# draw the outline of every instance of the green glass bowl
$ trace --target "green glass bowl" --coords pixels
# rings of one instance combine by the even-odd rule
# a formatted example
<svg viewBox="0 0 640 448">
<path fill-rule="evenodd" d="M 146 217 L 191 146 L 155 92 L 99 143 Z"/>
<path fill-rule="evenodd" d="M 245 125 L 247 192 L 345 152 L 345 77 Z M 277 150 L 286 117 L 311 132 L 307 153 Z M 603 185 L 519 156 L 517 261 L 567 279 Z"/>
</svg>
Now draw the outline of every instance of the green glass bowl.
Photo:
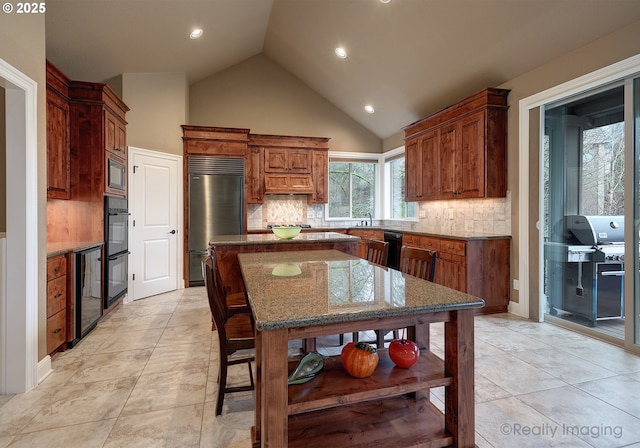
<svg viewBox="0 0 640 448">
<path fill-rule="evenodd" d="M 301 227 L 275 227 L 271 229 L 276 236 L 282 239 L 291 239 L 297 236 L 301 232 Z"/>
</svg>

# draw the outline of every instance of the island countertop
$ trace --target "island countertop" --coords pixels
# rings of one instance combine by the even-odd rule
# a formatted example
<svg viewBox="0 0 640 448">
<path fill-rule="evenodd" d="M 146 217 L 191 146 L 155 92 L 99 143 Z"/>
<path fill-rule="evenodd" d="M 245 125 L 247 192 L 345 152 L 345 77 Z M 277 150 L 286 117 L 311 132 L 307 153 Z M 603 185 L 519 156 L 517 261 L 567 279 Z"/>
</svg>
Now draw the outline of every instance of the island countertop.
<svg viewBox="0 0 640 448">
<path fill-rule="evenodd" d="M 226 235 L 216 235 L 212 237 L 209 243 L 212 246 L 247 245 L 260 244 L 282 244 L 324 242 L 347 242 L 356 241 L 360 239 L 359 237 L 335 232 L 303 232 L 291 239 L 281 239 L 272 233 L 260 234 Z"/>
<path fill-rule="evenodd" d="M 335 250 L 315 250 L 251 253 L 237 254 L 249 301 L 253 311 L 257 329 L 261 331 L 283 328 L 291 328 L 399 316 L 403 316 L 483 307 L 484 303 L 482 299 L 370 263 L 366 260 Z"/>
</svg>

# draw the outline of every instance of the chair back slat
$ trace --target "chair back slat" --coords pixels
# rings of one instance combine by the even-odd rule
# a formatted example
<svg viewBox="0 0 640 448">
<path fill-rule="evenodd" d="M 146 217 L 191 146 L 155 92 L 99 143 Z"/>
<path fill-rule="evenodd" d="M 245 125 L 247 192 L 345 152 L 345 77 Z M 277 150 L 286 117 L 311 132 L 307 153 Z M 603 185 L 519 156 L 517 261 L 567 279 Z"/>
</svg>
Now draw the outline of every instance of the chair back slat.
<svg viewBox="0 0 640 448">
<path fill-rule="evenodd" d="M 384 241 L 371 239 L 368 241 L 367 256 L 367 260 L 373 263 L 383 266 L 387 266 L 389 243 Z"/>
<path fill-rule="evenodd" d="M 405 273 L 414 276 L 430 281 L 433 281 L 435 276 L 436 252 L 420 248 L 408 246 L 402 246 L 401 251 L 401 257 L 400 270 Z"/>
</svg>

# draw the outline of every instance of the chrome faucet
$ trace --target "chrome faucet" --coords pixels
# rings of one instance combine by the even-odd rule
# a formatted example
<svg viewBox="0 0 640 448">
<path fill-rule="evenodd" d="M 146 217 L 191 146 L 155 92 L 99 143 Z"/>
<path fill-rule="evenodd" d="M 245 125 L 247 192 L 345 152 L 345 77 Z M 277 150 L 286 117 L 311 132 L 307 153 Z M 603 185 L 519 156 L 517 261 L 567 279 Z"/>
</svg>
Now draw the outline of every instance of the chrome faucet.
<svg viewBox="0 0 640 448">
<path fill-rule="evenodd" d="M 368 215 L 369 217 L 369 225 L 371 228 L 372 224 L 372 215 L 369 211 Z"/>
</svg>

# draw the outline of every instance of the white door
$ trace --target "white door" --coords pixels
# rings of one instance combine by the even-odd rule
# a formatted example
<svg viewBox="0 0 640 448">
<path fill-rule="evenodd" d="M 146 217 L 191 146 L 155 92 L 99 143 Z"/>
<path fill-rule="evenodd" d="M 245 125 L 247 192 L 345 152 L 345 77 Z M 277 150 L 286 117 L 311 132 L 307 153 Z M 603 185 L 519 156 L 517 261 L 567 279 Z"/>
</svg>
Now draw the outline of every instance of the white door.
<svg viewBox="0 0 640 448">
<path fill-rule="evenodd" d="M 129 147 L 129 195 L 130 227 L 129 249 L 131 253 L 129 260 L 129 288 L 127 302 L 174 290 L 182 286 L 178 282 L 178 266 L 182 266 L 180 254 L 182 220 L 180 219 L 182 182 L 181 174 L 182 157 L 169 154 Z"/>
</svg>

